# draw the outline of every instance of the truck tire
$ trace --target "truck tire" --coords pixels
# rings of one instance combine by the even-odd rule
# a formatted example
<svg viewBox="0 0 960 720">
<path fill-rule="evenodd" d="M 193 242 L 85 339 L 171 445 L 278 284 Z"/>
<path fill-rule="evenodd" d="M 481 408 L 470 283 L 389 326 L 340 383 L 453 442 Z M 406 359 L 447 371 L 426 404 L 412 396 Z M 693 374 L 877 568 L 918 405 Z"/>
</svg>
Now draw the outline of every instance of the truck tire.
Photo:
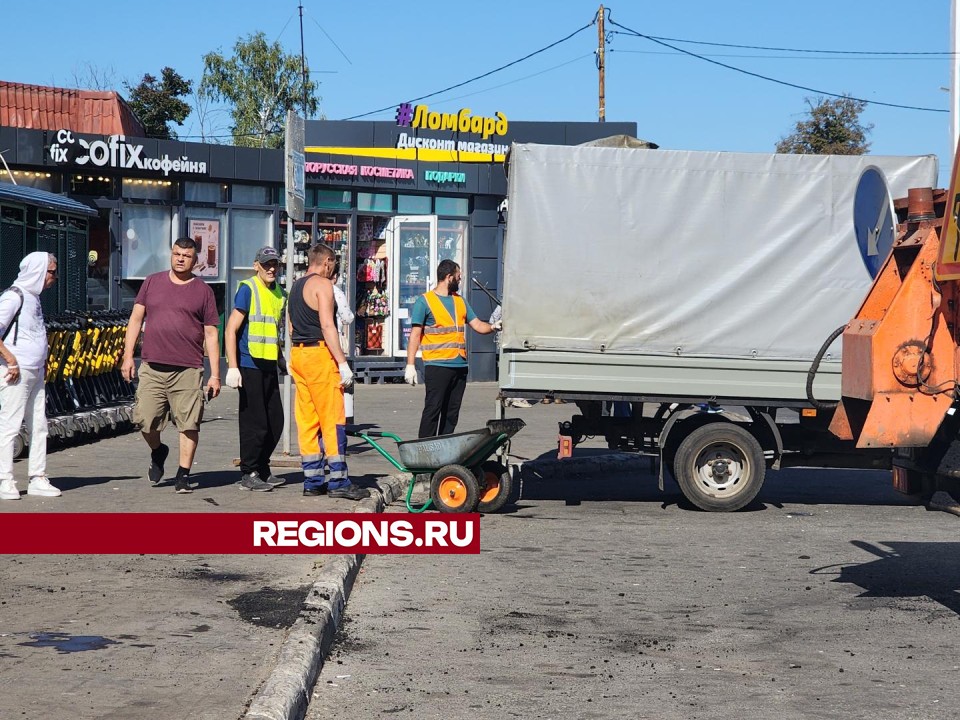
<svg viewBox="0 0 960 720">
<path fill-rule="evenodd" d="M 739 510 L 751 502 L 759 492 L 764 480 L 766 465 L 763 450 L 756 438 L 744 427 L 728 422 L 714 422 L 696 429 L 683 440 L 677 449 L 673 467 L 675 478 L 686 498 L 701 510 L 727 512 Z"/>
</svg>

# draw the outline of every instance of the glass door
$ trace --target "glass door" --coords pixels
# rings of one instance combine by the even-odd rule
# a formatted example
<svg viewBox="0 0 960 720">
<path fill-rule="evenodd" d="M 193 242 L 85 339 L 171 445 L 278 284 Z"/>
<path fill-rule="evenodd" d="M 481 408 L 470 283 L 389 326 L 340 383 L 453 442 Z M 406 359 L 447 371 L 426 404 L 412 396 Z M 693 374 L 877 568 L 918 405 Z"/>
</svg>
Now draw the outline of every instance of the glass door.
<svg viewBox="0 0 960 720">
<path fill-rule="evenodd" d="M 436 216 L 399 216 L 393 219 L 394 259 L 392 270 L 394 293 L 393 307 L 394 355 L 405 356 L 411 327 L 410 313 L 417 298 L 435 285 L 437 222 Z"/>
</svg>

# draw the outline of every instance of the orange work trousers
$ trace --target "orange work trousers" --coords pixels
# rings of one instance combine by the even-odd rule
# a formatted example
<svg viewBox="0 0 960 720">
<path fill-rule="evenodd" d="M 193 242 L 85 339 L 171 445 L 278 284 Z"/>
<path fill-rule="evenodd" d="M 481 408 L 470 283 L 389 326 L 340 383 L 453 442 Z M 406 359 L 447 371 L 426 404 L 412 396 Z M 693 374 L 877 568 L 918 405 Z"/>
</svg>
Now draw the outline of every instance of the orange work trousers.
<svg viewBox="0 0 960 720">
<path fill-rule="evenodd" d="M 304 489 L 317 489 L 326 485 L 330 489 L 336 489 L 350 484 L 345 454 L 346 450 L 344 395 L 337 363 L 323 342 L 316 346 L 292 346 L 289 371 L 296 385 L 295 413 L 304 479 Z"/>
</svg>

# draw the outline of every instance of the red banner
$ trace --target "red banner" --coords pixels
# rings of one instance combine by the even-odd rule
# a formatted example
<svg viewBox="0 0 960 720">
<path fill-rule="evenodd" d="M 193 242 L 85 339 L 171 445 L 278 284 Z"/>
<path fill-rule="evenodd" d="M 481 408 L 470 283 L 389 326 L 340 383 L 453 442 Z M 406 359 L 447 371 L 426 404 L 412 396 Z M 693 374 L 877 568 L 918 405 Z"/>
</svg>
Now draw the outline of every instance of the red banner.
<svg viewBox="0 0 960 720">
<path fill-rule="evenodd" d="M 476 554 L 480 552 L 479 514 L 382 514 L 336 513 L 323 514 L 241 513 L 3 513 L 0 517 L 0 554 L 278 554 L 291 553 L 314 554 Z"/>
</svg>

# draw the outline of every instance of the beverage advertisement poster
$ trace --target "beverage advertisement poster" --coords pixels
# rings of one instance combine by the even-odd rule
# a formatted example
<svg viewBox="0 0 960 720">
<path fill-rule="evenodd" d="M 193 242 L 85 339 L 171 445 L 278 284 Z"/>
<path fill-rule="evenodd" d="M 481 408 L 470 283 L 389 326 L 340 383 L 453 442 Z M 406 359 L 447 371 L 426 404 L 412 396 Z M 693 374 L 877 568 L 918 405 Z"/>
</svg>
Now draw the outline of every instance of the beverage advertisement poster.
<svg viewBox="0 0 960 720">
<path fill-rule="evenodd" d="M 219 277 L 220 224 L 219 220 L 189 220 L 189 235 L 198 245 L 198 261 L 193 274 L 202 277 Z"/>
</svg>

